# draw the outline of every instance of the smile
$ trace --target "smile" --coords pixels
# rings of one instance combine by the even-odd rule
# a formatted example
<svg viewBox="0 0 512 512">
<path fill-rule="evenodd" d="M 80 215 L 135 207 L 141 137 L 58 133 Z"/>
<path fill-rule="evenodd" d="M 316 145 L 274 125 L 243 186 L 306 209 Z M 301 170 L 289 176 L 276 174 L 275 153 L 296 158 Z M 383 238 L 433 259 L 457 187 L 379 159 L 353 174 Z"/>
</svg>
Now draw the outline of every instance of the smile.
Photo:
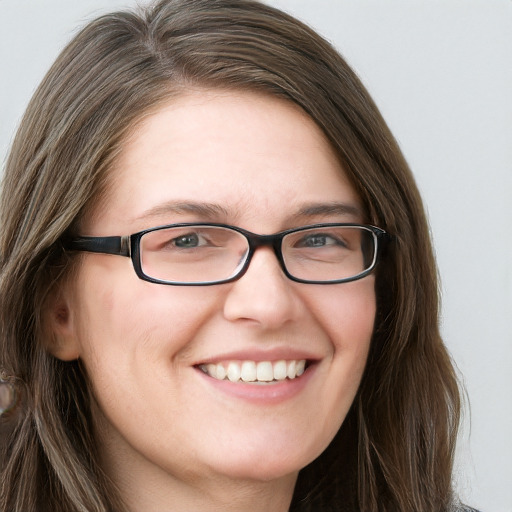
<svg viewBox="0 0 512 512">
<path fill-rule="evenodd" d="M 265 384 L 283 381 L 287 379 L 292 380 L 300 376 L 304 373 L 306 366 L 306 359 L 300 360 L 281 360 L 273 362 L 269 361 L 254 361 L 250 360 L 240 361 L 229 361 L 217 363 L 202 364 L 198 366 L 204 373 L 213 378 L 219 380 L 228 380 L 231 382 L 241 382 L 259 384 Z"/>
</svg>

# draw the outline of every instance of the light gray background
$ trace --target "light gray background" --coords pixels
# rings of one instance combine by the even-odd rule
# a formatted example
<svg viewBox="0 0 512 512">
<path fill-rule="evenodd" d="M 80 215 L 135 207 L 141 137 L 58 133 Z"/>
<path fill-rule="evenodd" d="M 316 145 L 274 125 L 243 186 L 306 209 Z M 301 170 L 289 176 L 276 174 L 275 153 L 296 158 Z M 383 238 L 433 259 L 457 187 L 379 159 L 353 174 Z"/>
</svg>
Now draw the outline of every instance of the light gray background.
<svg viewBox="0 0 512 512">
<path fill-rule="evenodd" d="M 463 500 L 485 512 L 512 512 L 512 336 L 510 327 L 512 310 L 512 0 L 273 0 L 269 1 L 303 19 L 331 40 L 357 71 L 378 104 L 398 140 L 416 176 L 428 210 L 442 279 L 442 328 L 445 339 L 463 377 L 470 400 L 460 441 L 457 468 L 457 485 Z M 3 164 L 12 135 L 32 92 L 64 44 L 82 23 L 99 13 L 134 4 L 133 0 L 0 0 L 0 159 Z"/>
</svg>

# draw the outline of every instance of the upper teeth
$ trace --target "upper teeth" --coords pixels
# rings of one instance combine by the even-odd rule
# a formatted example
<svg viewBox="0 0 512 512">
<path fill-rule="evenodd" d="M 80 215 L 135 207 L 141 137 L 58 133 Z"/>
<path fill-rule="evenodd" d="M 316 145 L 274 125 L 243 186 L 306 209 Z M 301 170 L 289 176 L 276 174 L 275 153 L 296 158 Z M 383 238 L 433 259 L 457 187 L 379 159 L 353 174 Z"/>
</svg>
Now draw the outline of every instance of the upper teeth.
<svg viewBox="0 0 512 512">
<path fill-rule="evenodd" d="M 281 381 L 287 378 L 292 379 L 303 374 L 305 369 L 306 360 L 282 360 L 273 362 L 267 361 L 258 362 L 247 360 L 245 361 L 233 361 L 200 365 L 200 369 L 215 379 L 222 380 L 228 379 L 232 382 L 242 381 L 247 382 L 262 382 Z"/>
</svg>

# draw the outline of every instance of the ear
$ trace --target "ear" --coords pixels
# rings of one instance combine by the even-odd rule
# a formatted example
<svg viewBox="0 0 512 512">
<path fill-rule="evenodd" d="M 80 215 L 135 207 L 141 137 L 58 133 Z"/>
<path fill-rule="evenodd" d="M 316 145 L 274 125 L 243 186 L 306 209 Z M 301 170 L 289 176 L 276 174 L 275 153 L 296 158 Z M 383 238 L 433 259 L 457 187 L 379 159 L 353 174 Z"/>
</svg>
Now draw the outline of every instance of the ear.
<svg viewBox="0 0 512 512">
<path fill-rule="evenodd" d="M 45 323 L 46 339 L 46 348 L 52 355 L 61 360 L 66 361 L 76 360 L 80 355 L 80 348 L 75 311 L 75 303 L 68 283 L 64 283 L 55 287 L 50 294 L 47 300 L 44 323 Z"/>
</svg>

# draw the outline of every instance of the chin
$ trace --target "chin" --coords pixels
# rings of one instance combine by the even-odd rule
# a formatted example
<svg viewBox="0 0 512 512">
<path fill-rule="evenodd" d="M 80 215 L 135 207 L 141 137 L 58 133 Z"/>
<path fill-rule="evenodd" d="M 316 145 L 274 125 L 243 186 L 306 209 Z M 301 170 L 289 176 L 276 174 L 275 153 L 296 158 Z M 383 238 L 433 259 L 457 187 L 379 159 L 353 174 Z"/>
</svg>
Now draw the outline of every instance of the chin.
<svg viewBox="0 0 512 512">
<path fill-rule="evenodd" d="M 233 457 L 225 458 L 220 469 L 217 464 L 216 472 L 221 472 L 229 478 L 240 480 L 246 480 L 266 482 L 297 475 L 299 471 L 319 456 L 323 449 L 319 447 L 317 450 L 306 453 L 298 453 L 297 449 L 291 451 L 287 454 L 283 454 L 281 450 L 275 450 L 269 453 L 269 450 L 258 450 L 256 454 L 249 454 L 246 452 L 243 457 Z M 235 449 L 232 455 L 237 454 Z M 299 448 L 299 444 L 294 448 Z"/>
</svg>

